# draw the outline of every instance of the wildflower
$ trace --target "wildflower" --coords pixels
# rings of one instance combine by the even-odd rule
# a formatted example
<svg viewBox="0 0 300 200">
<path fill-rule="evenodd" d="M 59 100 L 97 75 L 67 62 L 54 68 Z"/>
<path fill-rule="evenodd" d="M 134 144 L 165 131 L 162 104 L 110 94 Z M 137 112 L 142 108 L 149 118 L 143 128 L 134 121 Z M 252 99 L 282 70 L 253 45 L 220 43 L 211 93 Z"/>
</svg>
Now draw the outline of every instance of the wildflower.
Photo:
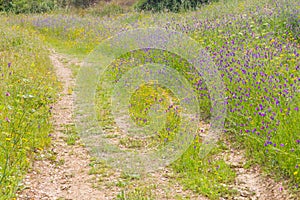
<svg viewBox="0 0 300 200">
<path fill-rule="evenodd" d="M 11 122 L 9 118 L 7 116 L 5 119 L 6 122 L 10 123 Z"/>
<path fill-rule="evenodd" d="M 263 112 L 259 112 L 259 115 L 263 117 L 267 115 Z"/>
<path fill-rule="evenodd" d="M 5 95 L 9 97 L 10 96 L 12 95 L 8 92 L 6 92 Z"/>
</svg>

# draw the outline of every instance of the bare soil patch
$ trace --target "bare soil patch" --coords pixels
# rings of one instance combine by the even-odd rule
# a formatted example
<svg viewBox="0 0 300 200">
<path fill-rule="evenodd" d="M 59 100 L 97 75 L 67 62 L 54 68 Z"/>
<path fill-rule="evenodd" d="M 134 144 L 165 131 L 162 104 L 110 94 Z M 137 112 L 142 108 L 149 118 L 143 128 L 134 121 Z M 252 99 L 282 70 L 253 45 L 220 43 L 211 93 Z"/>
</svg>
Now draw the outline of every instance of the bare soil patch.
<svg viewBox="0 0 300 200">
<path fill-rule="evenodd" d="M 239 200 L 280 200 L 297 199 L 290 195 L 287 189 L 283 187 L 283 182 L 276 182 L 268 176 L 264 174 L 259 166 L 255 165 L 248 168 L 245 168 L 246 159 L 242 150 L 232 147 L 228 141 L 228 146 L 230 147 L 228 152 L 224 152 L 222 155 L 227 163 L 233 168 L 236 173 L 236 177 L 235 182 L 231 187 L 237 190 L 237 195 L 232 199 Z"/>
</svg>

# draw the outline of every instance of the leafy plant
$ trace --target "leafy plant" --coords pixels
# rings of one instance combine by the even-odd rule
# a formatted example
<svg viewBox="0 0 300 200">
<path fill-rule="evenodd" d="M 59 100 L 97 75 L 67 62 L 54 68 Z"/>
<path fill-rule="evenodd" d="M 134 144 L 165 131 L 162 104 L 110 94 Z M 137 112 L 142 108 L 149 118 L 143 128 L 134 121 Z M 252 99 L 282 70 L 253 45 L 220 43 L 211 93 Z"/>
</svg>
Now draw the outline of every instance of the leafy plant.
<svg viewBox="0 0 300 200">
<path fill-rule="evenodd" d="M 183 10 L 188 10 L 192 9 L 195 10 L 199 5 L 208 3 L 211 1 L 209 0 L 139 0 L 137 4 L 136 3 L 136 8 L 139 10 L 161 11 L 165 11 L 166 10 L 174 12 L 177 12 Z"/>
<path fill-rule="evenodd" d="M 55 5 L 54 1 L 52 0 L 7 0 L 1 0 L 0 3 L 0 11 L 10 12 L 18 14 L 21 13 L 39 13 L 48 12 L 54 9 Z"/>
</svg>

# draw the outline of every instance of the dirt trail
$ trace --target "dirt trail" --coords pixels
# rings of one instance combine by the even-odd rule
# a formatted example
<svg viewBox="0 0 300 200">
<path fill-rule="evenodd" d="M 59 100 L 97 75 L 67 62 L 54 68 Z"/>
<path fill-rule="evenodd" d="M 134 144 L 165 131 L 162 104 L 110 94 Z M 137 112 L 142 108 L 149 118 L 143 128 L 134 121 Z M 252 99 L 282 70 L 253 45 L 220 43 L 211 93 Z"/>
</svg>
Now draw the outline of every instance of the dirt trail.
<svg viewBox="0 0 300 200">
<path fill-rule="evenodd" d="M 54 199 L 80 199 L 84 200 L 99 199 L 105 199 L 104 193 L 92 187 L 91 176 L 88 175 L 89 169 L 90 157 L 86 149 L 77 141 L 75 145 L 68 145 L 64 139 L 67 136 L 64 134 L 65 126 L 72 124 L 73 104 L 73 96 L 70 92 L 70 90 L 74 85 L 74 80 L 72 77 L 72 71 L 61 62 L 61 56 L 54 53 L 50 57 L 55 67 L 56 73 L 59 81 L 62 82 L 62 90 L 58 102 L 53 107 L 53 117 L 54 131 L 52 134 L 52 145 L 48 152 L 44 152 L 40 155 L 42 159 L 38 159 L 35 161 L 31 171 L 25 178 L 24 183 L 26 189 L 19 195 L 18 199 Z M 45 159 L 48 155 L 52 155 L 52 159 Z"/>
<path fill-rule="evenodd" d="M 236 173 L 235 183 L 231 187 L 237 191 L 237 195 L 232 199 L 239 200 L 280 200 L 297 199 L 291 196 L 288 191 L 284 188 L 282 182 L 276 182 L 268 176 L 264 176 L 262 171 L 259 166 L 252 166 L 248 168 L 245 168 L 246 159 L 242 150 L 235 148 L 227 141 L 227 146 L 229 147 L 229 151 L 223 153 L 222 156 L 225 161 Z"/>
</svg>

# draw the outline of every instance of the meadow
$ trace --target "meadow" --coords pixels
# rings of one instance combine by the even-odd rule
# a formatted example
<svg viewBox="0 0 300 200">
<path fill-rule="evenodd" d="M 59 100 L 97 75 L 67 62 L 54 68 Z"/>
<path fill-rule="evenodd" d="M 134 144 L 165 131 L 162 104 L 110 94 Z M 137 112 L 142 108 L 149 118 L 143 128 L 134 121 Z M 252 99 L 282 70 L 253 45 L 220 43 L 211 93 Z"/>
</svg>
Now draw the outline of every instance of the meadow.
<svg viewBox="0 0 300 200">
<path fill-rule="evenodd" d="M 43 44 L 43 39 L 38 36 L 38 33 L 33 30 L 24 29 L 17 25 L 8 24 L 8 17 L 1 16 L 0 30 L 1 38 L 0 56 L 1 54 L 0 67 L 1 81 L 0 94 L 0 129 L 1 133 L 0 138 L 0 199 L 8 199 L 12 198 L 17 190 L 25 172 L 32 163 L 35 152 L 39 152 L 50 144 L 50 139 L 49 135 L 51 130 L 50 115 L 51 117 L 51 104 L 55 101 L 58 85 L 50 62 L 48 49 Z"/>
<path fill-rule="evenodd" d="M 233 145 L 244 150 L 247 160 L 244 167 L 259 165 L 265 173 L 279 181 L 284 181 L 288 189 L 296 196 L 300 194 L 300 48 L 300 3 L 295 0 L 252 0 L 238 1 L 231 0 L 218 2 L 204 6 L 193 12 L 169 13 L 130 12 L 121 14 L 112 9 L 108 16 L 96 16 L 94 12 L 81 10 L 76 13 L 57 13 L 1 16 L 0 71 L 1 75 L 0 118 L 1 129 L 0 142 L 1 147 L 0 156 L 0 196 L 13 197 L 24 174 L 30 165 L 32 155 L 46 147 L 49 143 L 51 107 L 58 89 L 48 56 L 50 47 L 62 53 L 83 59 L 104 40 L 122 32 L 138 28 L 157 27 L 182 32 L 203 46 L 211 56 L 225 84 L 227 111 L 224 131 L 217 146 L 204 158 L 199 158 L 199 150 L 202 144 L 200 136 L 196 134 L 193 142 L 182 156 L 169 166 L 176 172 L 178 181 L 187 188 L 213 199 L 235 195 L 235 191 L 229 185 L 234 182 L 235 172 L 219 155 L 225 150 L 229 148 L 224 141 L 229 141 Z M 146 50 L 142 49 L 125 54 L 112 63 L 97 87 L 97 107 L 99 123 L 109 139 L 119 139 L 119 146 L 126 149 L 159 148 L 173 139 L 180 121 L 175 107 L 168 107 L 169 98 L 174 99 L 174 106 L 178 100 L 169 89 L 162 87 L 155 87 L 151 84 L 142 85 L 130 99 L 131 106 L 129 110 L 132 119 L 140 126 L 149 125 L 148 111 L 152 104 L 161 104 L 168 112 L 166 122 L 156 136 L 146 141 L 128 137 L 120 137 L 112 112 L 112 106 L 109 99 L 112 94 L 111 88 L 105 85 L 112 85 L 121 79 L 122 75 L 134 67 L 149 62 L 167 64 L 177 71 L 190 82 L 199 98 L 202 120 L 209 124 L 211 106 L 207 86 L 204 80 L 195 73 L 187 61 L 174 54 L 160 50 Z"/>
</svg>

